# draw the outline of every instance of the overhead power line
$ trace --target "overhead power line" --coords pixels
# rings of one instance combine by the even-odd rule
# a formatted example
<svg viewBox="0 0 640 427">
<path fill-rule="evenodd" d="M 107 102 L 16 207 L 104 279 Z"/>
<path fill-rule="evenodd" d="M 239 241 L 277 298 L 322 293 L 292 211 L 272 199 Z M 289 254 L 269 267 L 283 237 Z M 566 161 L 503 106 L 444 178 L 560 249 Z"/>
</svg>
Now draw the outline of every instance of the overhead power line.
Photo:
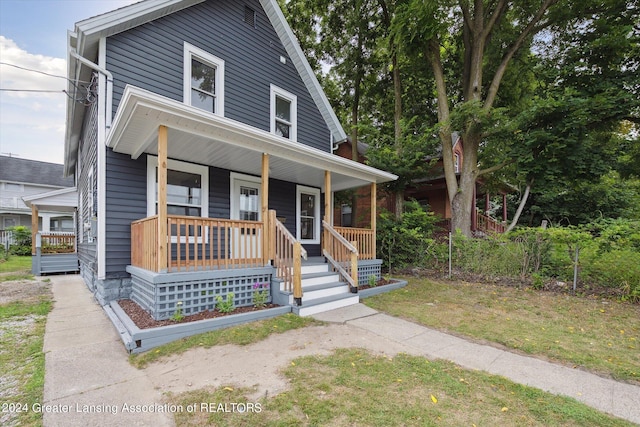
<svg viewBox="0 0 640 427">
<path fill-rule="evenodd" d="M 4 62 L 0 62 L 0 65 L 4 65 L 9 66 L 27 71 L 33 72 L 45 75 L 52 77 L 64 79 L 73 83 L 89 83 L 91 82 L 81 81 L 76 82 L 64 76 L 57 75 L 38 70 L 33 69 L 17 65 Z"/>
<path fill-rule="evenodd" d="M 66 93 L 66 91 L 64 90 L 47 90 L 27 89 L 10 89 L 0 88 L 0 91 L 21 92 L 32 92 L 53 93 Z"/>
<path fill-rule="evenodd" d="M 91 87 L 94 83 L 93 81 L 89 82 L 85 81 L 75 81 L 63 76 L 53 74 L 42 71 L 4 62 L 0 62 L 0 65 L 4 65 L 24 70 L 41 74 L 52 77 L 64 79 L 71 83 L 75 88 L 77 93 L 87 93 L 79 98 L 74 97 L 67 90 L 55 90 L 33 89 L 6 89 L 0 88 L 0 91 L 11 92 L 43 93 L 56 93 L 60 92 L 65 94 L 72 100 L 88 105 L 95 102 L 96 96 Z"/>
</svg>

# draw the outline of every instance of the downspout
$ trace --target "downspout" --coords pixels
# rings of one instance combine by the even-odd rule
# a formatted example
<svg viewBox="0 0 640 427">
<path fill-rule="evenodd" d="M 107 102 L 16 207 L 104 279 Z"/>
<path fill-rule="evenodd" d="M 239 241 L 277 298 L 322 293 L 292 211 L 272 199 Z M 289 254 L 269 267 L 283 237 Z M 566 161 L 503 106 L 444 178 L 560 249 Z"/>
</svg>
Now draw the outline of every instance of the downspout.
<svg viewBox="0 0 640 427">
<path fill-rule="evenodd" d="M 107 83 L 106 90 L 105 113 L 105 128 L 110 131 L 112 120 L 112 116 L 110 107 L 112 103 L 113 91 L 113 76 L 109 71 L 90 61 L 78 54 L 75 50 L 71 50 L 70 55 L 76 59 L 81 63 L 105 75 Z"/>
<path fill-rule="evenodd" d="M 113 75 L 103 67 L 90 61 L 84 57 L 77 53 L 77 49 L 71 49 L 69 54 L 82 64 L 94 70 L 103 75 L 106 80 L 106 88 L 104 108 L 104 116 L 100 115 L 98 120 L 100 123 L 100 116 L 104 117 L 104 135 L 101 136 L 101 130 L 99 125 L 98 132 L 98 146 L 97 159 L 98 181 L 97 185 L 99 201 L 98 199 L 97 226 L 98 241 L 96 258 L 97 264 L 97 280 L 103 280 L 106 276 L 106 243 L 105 238 L 106 232 L 104 219 L 106 218 L 105 207 L 105 146 L 100 144 L 105 144 L 112 125 Z M 98 105 L 98 111 L 102 108 Z"/>
</svg>

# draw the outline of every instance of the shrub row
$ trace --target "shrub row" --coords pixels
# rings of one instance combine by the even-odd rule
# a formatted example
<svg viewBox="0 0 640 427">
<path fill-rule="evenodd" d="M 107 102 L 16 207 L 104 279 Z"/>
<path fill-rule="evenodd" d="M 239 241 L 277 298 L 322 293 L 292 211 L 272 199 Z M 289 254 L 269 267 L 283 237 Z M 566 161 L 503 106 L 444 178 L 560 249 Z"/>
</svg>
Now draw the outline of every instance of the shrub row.
<svg viewBox="0 0 640 427">
<path fill-rule="evenodd" d="M 591 223 L 581 227 L 521 228 L 504 235 L 470 239 L 458 233 L 454 234 L 452 245 L 452 264 L 456 270 L 492 277 L 508 277 L 528 280 L 536 284 L 544 283 L 545 278 L 572 283 L 574 271 L 574 262 L 578 254 L 578 283 L 582 288 L 591 287 L 609 288 L 626 299 L 640 302 L 640 221 L 623 219 L 609 219 Z M 388 270 L 412 266 L 442 269 L 448 264 L 448 241 L 439 243 L 433 238 L 438 219 L 413 202 L 407 205 L 406 211 L 399 220 L 388 213 L 383 214 L 378 226 L 378 255 Z"/>
</svg>

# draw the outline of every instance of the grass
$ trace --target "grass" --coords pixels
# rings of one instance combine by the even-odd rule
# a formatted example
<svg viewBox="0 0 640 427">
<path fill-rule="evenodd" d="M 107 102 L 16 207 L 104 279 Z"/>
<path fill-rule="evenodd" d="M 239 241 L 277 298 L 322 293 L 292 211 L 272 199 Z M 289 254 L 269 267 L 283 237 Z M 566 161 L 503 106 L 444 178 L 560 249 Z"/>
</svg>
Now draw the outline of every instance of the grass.
<svg viewBox="0 0 640 427">
<path fill-rule="evenodd" d="M 22 409 L 28 408 L 28 411 L 0 412 L 0 425 L 42 426 L 42 414 L 31 410 L 31 404 L 42 402 L 44 386 L 45 356 L 43 348 L 46 317 L 52 307 L 52 299 L 49 291 L 46 295 L 30 296 L 24 301 L 17 301 L 0 305 L 0 408 L 5 404 L 20 404 Z M 12 256 L 0 264 L 0 282 L 14 280 L 33 279 L 32 275 L 28 273 L 31 268 L 31 256 Z"/>
<path fill-rule="evenodd" d="M 19 256 L 11 255 L 4 261 L 0 260 L 0 282 L 5 281 L 24 280 L 22 279 L 30 280 L 34 277 L 31 273 L 32 263 L 32 256 Z"/>
<path fill-rule="evenodd" d="M 200 347 L 209 348 L 214 346 L 227 344 L 246 345 L 262 340 L 275 333 L 283 333 L 289 330 L 296 329 L 312 325 L 318 325 L 323 323 L 310 318 L 302 317 L 289 313 L 284 315 L 251 323 L 213 331 L 181 339 L 159 347 L 144 353 L 131 355 L 129 360 L 132 365 L 138 368 L 142 368 L 155 361 L 173 355 L 180 354 L 192 348 Z"/>
<path fill-rule="evenodd" d="M 492 285 L 465 283 L 444 283 L 423 279 L 407 278 L 409 285 L 400 290 L 366 299 L 364 303 L 373 308 L 434 328 L 500 344 L 530 354 L 544 357 L 598 373 L 609 375 L 618 380 L 640 381 L 640 306 L 601 298 L 582 297 Z"/>
<path fill-rule="evenodd" d="M 0 413 L 1 425 L 42 426 L 42 414 L 30 410 L 32 404 L 42 402 L 43 397 L 45 356 L 42 350 L 43 346 L 46 317 L 52 306 L 50 295 L 32 303 L 16 302 L 0 306 L 0 376 L 0 408 L 4 404 L 20 404 L 29 409 L 28 411 Z"/>
<path fill-rule="evenodd" d="M 569 398 L 553 395 L 481 372 L 464 370 L 451 363 L 442 361 L 429 362 L 424 358 L 400 354 L 393 358 L 374 356 L 363 350 L 353 349 L 341 349 L 327 356 L 310 356 L 297 359 L 283 372 L 291 382 L 291 389 L 272 397 L 264 397 L 256 402 L 247 399 L 253 390 L 235 388 L 231 385 L 211 390 L 199 390 L 170 397 L 171 403 L 186 409 L 175 414 L 177 426 L 201 426 L 205 425 L 226 426 L 305 426 L 328 425 L 340 427 L 357 425 L 376 426 L 458 426 L 493 425 L 544 426 L 631 426 L 628 422 L 610 417 Z M 233 408 L 251 408 L 242 412 Z"/>
</svg>

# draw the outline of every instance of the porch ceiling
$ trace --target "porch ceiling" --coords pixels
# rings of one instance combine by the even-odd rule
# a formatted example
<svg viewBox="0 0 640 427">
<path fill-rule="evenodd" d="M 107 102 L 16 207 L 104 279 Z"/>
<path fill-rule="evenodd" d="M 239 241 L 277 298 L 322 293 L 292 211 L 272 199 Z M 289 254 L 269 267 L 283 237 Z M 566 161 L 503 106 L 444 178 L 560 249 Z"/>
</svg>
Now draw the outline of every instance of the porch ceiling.
<svg viewBox="0 0 640 427">
<path fill-rule="evenodd" d="M 212 115 L 183 103 L 135 87 L 127 86 L 107 140 L 107 145 L 117 152 L 131 155 L 135 159 L 144 153 L 157 155 L 158 126 L 163 125 L 168 128 L 168 157 L 175 159 L 218 167 L 260 176 L 262 152 L 270 155 L 270 177 L 324 189 L 324 171 L 331 171 L 332 190 L 337 191 L 367 185 L 373 182 L 381 183 L 397 179 L 395 175 L 298 143 L 291 141 L 227 118 Z"/>
</svg>

